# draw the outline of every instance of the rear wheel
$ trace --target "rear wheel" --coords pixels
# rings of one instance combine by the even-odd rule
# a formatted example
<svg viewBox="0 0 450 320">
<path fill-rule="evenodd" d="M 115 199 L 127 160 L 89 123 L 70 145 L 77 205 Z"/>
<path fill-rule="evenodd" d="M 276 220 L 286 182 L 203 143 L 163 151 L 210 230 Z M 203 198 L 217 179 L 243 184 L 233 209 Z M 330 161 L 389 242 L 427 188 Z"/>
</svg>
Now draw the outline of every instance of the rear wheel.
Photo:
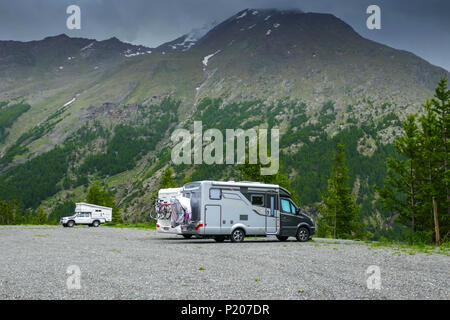
<svg viewBox="0 0 450 320">
<path fill-rule="evenodd" d="M 231 241 L 234 242 L 241 242 L 243 241 L 245 237 L 245 233 L 243 229 L 238 228 L 234 230 L 231 235 Z"/>
<path fill-rule="evenodd" d="M 303 242 L 309 241 L 308 240 L 310 235 L 309 230 L 305 227 L 300 227 L 297 232 L 297 233 L 296 237 L 298 241 Z"/>
<path fill-rule="evenodd" d="M 99 221 L 96 220 L 97 221 L 95 221 L 91 224 L 95 227 L 98 227 L 100 225 Z"/>
<path fill-rule="evenodd" d="M 278 235 L 276 236 L 278 240 L 283 242 L 287 240 L 288 238 L 288 236 L 280 236 Z"/>
<path fill-rule="evenodd" d="M 190 234 L 183 234 L 183 236 L 185 239 L 189 239 L 193 236 Z"/>
</svg>

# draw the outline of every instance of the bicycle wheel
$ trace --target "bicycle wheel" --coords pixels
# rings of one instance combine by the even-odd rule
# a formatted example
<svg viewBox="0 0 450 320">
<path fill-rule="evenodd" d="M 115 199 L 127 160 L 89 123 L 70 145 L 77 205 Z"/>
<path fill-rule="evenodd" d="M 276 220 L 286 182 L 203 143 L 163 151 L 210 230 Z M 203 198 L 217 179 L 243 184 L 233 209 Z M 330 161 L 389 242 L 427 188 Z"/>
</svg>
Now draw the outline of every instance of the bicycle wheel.
<svg viewBox="0 0 450 320">
<path fill-rule="evenodd" d="M 150 214 L 149 214 L 151 219 L 156 220 L 157 220 L 158 216 L 159 216 L 158 213 L 157 213 L 155 208 L 154 208 L 150 210 Z"/>
</svg>

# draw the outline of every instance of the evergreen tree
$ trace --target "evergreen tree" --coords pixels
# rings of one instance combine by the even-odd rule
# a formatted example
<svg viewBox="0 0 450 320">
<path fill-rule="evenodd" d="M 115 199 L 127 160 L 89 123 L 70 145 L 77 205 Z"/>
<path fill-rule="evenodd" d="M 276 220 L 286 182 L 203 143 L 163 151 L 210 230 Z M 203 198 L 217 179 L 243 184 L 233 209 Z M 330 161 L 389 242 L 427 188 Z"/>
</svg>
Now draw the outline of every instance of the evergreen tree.
<svg viewBox="0 0 450 320">
<path fill-rule="evenodd" d="M 418 127 L 416 123 L 416 115 L 410 114 L 403 123 L 403 127 L 405 135 L 397 139 L 395 144 L 397 153 L 407 159 L 405 160 L 389 157 L 386 161 L 388 166 L 386 180 L 382 189 L 377 187 L 376 188 L 381 197 L 381 203 L 385 209 L 398 215 L 397 220 L 406 225 L 410 225 L 412 232 L 416 232 L 416 227 L 418 216 L 418 192 L 417 190 L 420 183 L 419 170 L 419 161 L 421 153 L 421 142 Z"/>
<path fill-rule="evenodd" d="M 173 177 L 173 170 L 169 167 L 167 167 L 163 173 L 159 184 L 159 189 L 168 188 L 174 188 L 177 186 L 175 181 Z"/>
<path fill-rule="evenodd" d="M 422 126 L 422 144 L 421 165 L 424 172 L 422 189 L 423 195 L 423 208 L 425 217 L 430 217 L 429 221 L 433 221 L 435 234 L 436 245 L 440 245 L 439 214 L 439 208 L 443 208 L 442 201 L 439 201 L 445 193 L 443 182 L 441 160 L 442 156 L 439 133 L 439 129 L 436 115 L 431 107 L 431 102 L 427 101 L 424 106 L 426 109 L 426 114 L 419 119 Z M 438 201 L 441 202 L 439 206 Z"/>
<path fill-rule="evenodd" d="M 448 89 L 446 76 L 441 78 L 435 91 L 435 95 L 430 104 L 430 108 L 436 115 L 436 124 L 438 132 L 438 137 L 440 149 L 438 151 L 439 156 L 437 160 L 441 163 L 439 169 L 443 187 L 445 188 L 445 201 L 442 202 L 442 219 L 446 227 L 450 224 L 450 190 L 449 186 L 450 180 L 450 174 L 448 166 L 450 148 L 449 144 L 450 124 L 450 90 Z M 440 240 L 439 229 L 439 218 L 436 216 L 437 212 L 434 216 L 436 239 L 438 245 Z M 443 231 L 447 233 L 447 237 L 449 231 L 447 227 Z"/>
<path fill-rule="evenodd" d="M 40 225 L 47 224 L 48 222 L 48 217 L 46 213 L 44 211 L 42 207 L 43 206 L 39 206 L 39 207 L 37 210 L 37 212 L 34 220 L 34 224 Z"/>
<path fill-rule="evenodd" d="M 326 191 L 322 198 L 322 204 L 320 207 L 320 215 L 318 221 L 318 231 L 321 236 L 327 236 L 331 233 L 334 238 L 352 238 L 361 232 L 358 229 L 359 225 L 358 221 L 359 217 L 359 207 L 356 203 L 354 197 L 348 184 L 348 170 L 345 164 L 345 158 L 344 145 L 340 142 L 334 155 L 333 164 L 331 175 L 328 181 L 328 186 Z"/>
<path fill-rule="evenodd" d="M 448 136 L 450 121 L 450 95 L 447 85 L 447 78 L 441 78 L 435 91 L 434 98 L 424 104 L 425 113 L 419 118 L 420 130 L 416 123 L 416 116 L 410 115 L 403 124 L 405 134 L 396 140 L 396 147 L 398 154 L 404 159 L 387 158 L 388 170 L 383 189 L 377 188 L 384 208 L 389 210 L 398 215 L 397 221 L 407 225 L 411 224 L 412 232 L 419 232 L 425 236 L 434 234 L 436 244 L 440 245 L 441 233 L 448 237 L 450 232 L 449 183 L 448 160 L 449 153 Z"/>
</svg>

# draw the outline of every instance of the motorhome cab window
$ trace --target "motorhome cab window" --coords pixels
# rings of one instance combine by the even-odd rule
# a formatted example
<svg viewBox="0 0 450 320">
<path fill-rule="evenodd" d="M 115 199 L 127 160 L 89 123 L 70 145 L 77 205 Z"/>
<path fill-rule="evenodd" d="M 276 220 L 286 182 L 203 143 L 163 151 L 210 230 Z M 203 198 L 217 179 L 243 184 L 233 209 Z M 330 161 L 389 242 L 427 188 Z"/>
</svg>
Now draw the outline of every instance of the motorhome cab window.
<svg viewBox="0 0 450 320">
<path fill-rule="evenodd" d="M 281 199 L 281 206 L 282 212 L 287 213 L 297 214 L 296 213 L 296 209 L 292 202 L 290 200 L 286 199 Z"/>
<path fill-rule="evenodd" d="M 262 195 L 251 195 L 251 201 L 252 205 L 260 206 L 264 206 L 264 196 Z"/>
<path fill-rule="evenodd" d="M 209 198 L 212 200 L 221 200 L 222 196 L 221 189 L 215 188 L 211 188 L 209 191 Z"/>
</svg>

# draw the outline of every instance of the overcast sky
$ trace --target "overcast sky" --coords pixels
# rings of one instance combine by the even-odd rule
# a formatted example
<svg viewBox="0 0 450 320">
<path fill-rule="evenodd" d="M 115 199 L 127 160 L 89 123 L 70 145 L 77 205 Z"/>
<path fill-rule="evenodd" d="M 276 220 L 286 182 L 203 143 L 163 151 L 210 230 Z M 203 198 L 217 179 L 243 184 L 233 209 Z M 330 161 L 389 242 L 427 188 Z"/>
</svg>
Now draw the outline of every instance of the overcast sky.
<svg viewBox="0 0 450 320">
<path fill-rule="evenodd" d="M 307 12 L 332 13 L 349 24 L 358 32 L 365 37 L 396 48 L 410 51 L 434 64 L 450 70 L 450 0 L 305 0 L 0 0 L 0 40 L 18 40 L 25 41 L 41 39 L 47 36 L 63 33 L 76 37 L 86 37 L 101 40 L 115 36 L 123 41 L 154 47 L 164 42 L 172 40 L 194 28 L 216 20 L 221 21 L 245 8 L 297 8 Z M 81 9 L 81 30 L 68 30 L 66 26 L 66 8 L 71 4 L 79 5 Z M 381 11 L 381 30 L 368 30 L 366 26 L 366 8 L 372 4 L 380 5 Z"/>
</svg>

